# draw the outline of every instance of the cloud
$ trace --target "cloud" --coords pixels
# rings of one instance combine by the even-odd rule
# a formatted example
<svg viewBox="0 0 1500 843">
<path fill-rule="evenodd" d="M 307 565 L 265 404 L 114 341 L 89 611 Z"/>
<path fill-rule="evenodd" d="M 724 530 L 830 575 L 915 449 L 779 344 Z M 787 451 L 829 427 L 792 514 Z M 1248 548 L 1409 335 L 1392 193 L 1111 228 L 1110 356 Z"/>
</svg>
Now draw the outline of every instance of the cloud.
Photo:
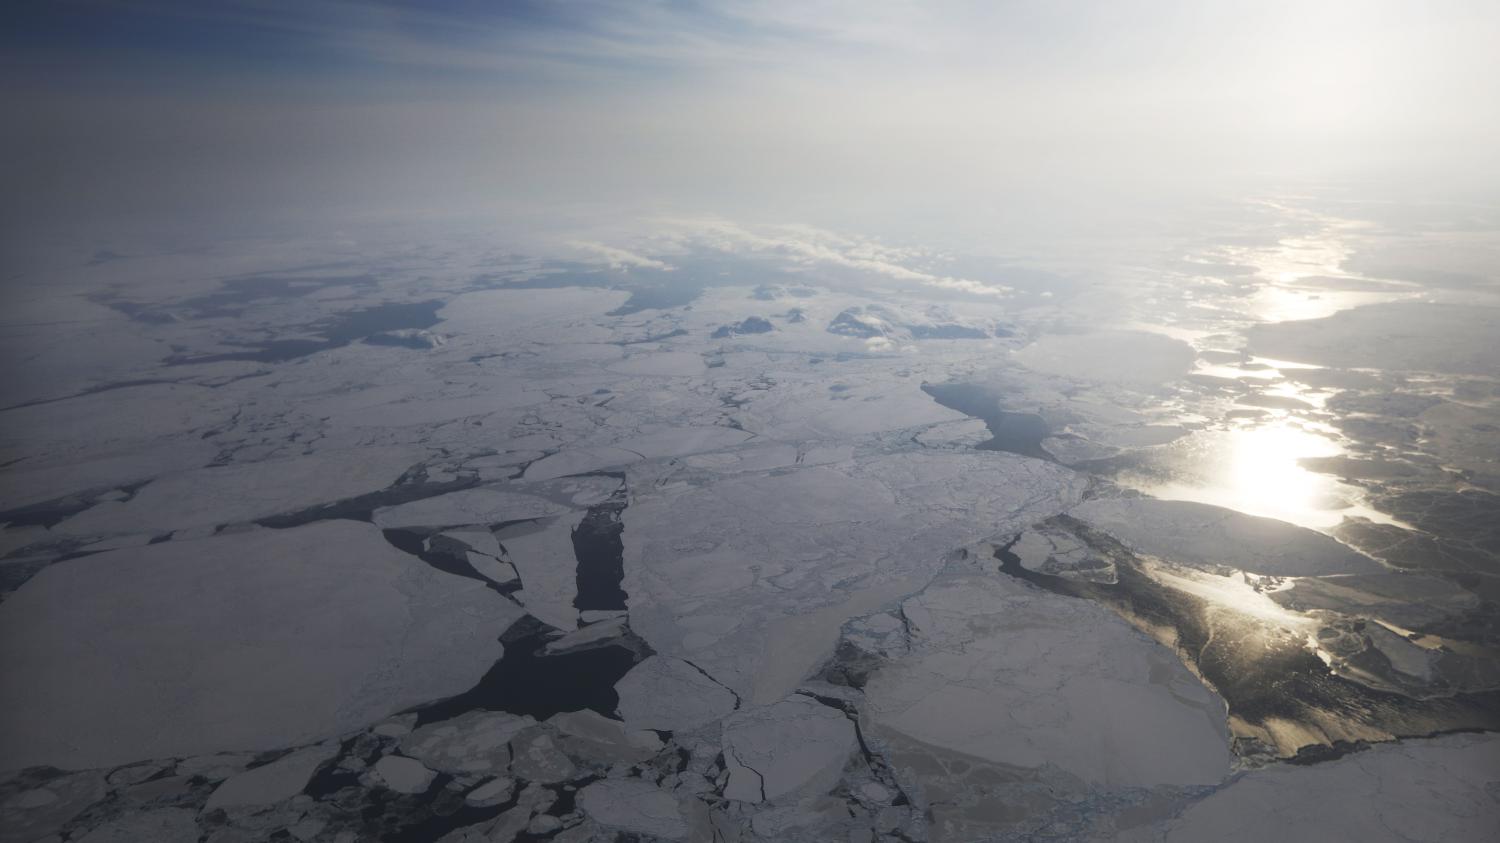
<svg viewBox="0 0 1500 843">
<path fill-rule="evenodd" d="M 913 268 L 904 264 L 925 255 L 919 251 L 889 247 L 869 239 L 854 238 L 803 225 L 764 226 L 758 231 L 727 221 L 714 219 L 696 220 L 670 220 L 684 243 L 731 253 L 779 256 L 798 264 L 836 266 L 883 276 L 891 279 L 935 288 L 984 296 L 1003 297 L 1014 292 L 1009 286 L 937 274 Z"/>
<path fill-rule="evenodd" d="M 611 269 L 638 268 L 672 271 L 674 267 L 667 263 L 637 254 L 628 250 L 593 242 L 574 240 L 566 244 L 571 247 L 591 254 L 604 260 Z"/>
</svg>

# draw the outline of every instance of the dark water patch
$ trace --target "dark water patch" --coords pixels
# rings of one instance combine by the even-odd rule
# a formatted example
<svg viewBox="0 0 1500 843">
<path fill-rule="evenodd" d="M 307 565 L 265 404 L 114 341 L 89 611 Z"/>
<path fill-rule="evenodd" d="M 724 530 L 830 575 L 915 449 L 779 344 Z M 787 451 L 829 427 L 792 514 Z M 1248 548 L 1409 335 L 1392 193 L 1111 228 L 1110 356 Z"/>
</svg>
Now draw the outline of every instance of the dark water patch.
<svg viewBox="0 0 1500 843">
<path fill-rule="evenodd" d="M 1053 593 L 1092 600 L 1110 608 L 1137 627 L 1160 639 L 1165 638 L 1204 681 L 1226 700 L 1230 715 L 1259 730 L 1278 720 L 1295 723 L 1315 735 L 1327 735 L 1330 747 L 1351 727 L 1399 737 L 1429 736 L 1454 731 L 1500 729 L 1500 691 L 1486 691 L 1420 698 L 1364 685 L 1335 673 L 1296 635 L 1222 610 L 1203 599 L 1163 585 L 1145 573 L 1142 562 L 1118 541 L 1064 514 L 1043 522 L 1047 528 L 1068 532 L 1114 563 L 1118 578 L 1114 584 L 1066 579 L 1027 570 L 1010 550 L 1019 537 L 995 552 L 1002 572 Z M 1252 735 L 1239 735 L 1235 750 L 1242 754 L 1258 754 L 1268 750 Z M 1287 758 L 1302 748 L 1282 746 L 1277 753 Z"/>
<path fill-rule="evenodd" d="M 455 554 L 429 551 L 426 546 L 424 533 L 405 529 L 383 529 L 382 534 L 388 543 L 404 552 L 417 557 L 430 566 L 447 574 L 473 579 L 488 585 L 491 581 L 476 570 L 463 558 Z"/>
<path fill-rule="evenodd" d="M 1049 425 L 1037 414 L 1008 412 L 999 408 L 997 397 L 983 387 L 959 383 L 955 384 L 923 384 L 921 388 L 940 405 L 983 421 L 991 434 L 991 439 L 976 446 L 980 450 L 1002 451 L 1051 461 L 1053 457 L 1040 445 L 1050 434 Z"/>
<path fill-rule="evenodd" d="M 340 314 L 327 321 L 319 330 L 332 341 L 346 343 L 380 332 L 403 330 L 417 330 L 430 328 L 441 321 L 436 312 L 444 305 L 436 299 L 417 303 L 387 303 L 372 307 Z"/>
<path fill-rule="evenodd" d="M 487 525 L 490 531 L 497 534 L 509 528 L 522 525 L 537 524 L 545 520 L 545 516 L 536 518 L 505 520 L 491 523 Z"/>
<path fill-rule="evenodd" d="M 1163 483 L 1178 479 L 1177 467 L 1163 460 L 1149 449 L 1125 451 L 1108 456 L 1072 461 L 1068 465 L 1073 470 L 1096 477 L 1113 479 L 1126 471 L 1137 477 Z"/>
<path fill-rule="evenodd" d="M 475 278 L 477 289 L 559 289 L 568 287 L 607 288 L 626 280 L 632 273 L 628 270 L 608 270 L 594 265 L 563 261 L 547 261 L 541 273 L 520 278 L 516 278 L 506 274 L 487 274 Z"/>
<path fill-rule="evenodd" d="M 750 286 L 764 282 L 768 275 L 783 275 L 792 280 L 794 275 L 767 263 L 714 252 L 670 256 L 671 270 L 648 270 L 632 269 L 635 284 L 617 286 L 631 291 L 630 299 L 610 315 L 627 315 L 649 309 L 666 309 L 690 305 L 709 287 Z"/>
<path fill-rule="evenodd" d="M 631 635 L 624 643 L 554 655 L 541 654 L 548 641 L 556 637 L 560 631 L 528 615 L 516 622 L 500 637 L 505 653 L 473 688 L 460 695 L 417 709 L 418 725 L 446 720 L 472 710 L 504 711 L 543 720 L 557 713 L 587 709 L 612 718 L 619 701 L 613 685 L 652 651 L 643 641 Z"/>
<path fill-rule="evenodd" d="M 372 287 L 378 282 L 370 274 L 355 274 L 332 276 L 308 276 L 269 274 L 260 274 L 224 280 L 217 291 L 166 304 L 137 302 L 124 298 L 118 289 L 112 289 L 89 296 L 90 301 L 111 308 L 134 320 L 149 324 L 166 324 L 186 319 L 225 318 L 239 318 L 251 306 L 261 303 L 301 298 L 332 286 Z"/>
<path fill-rule="evenodd" d="M 604 777 L 597 775 L 588 775 L 563 783 L 548 785 L 544 786 L 553 792 L 554 800 L 552 804 L 544 813 L 549 815 L 561 817 L 571 813 L 577 809 L 576 800 L 577 792 L 592 783 L 600 780 Z"/>
<path fill-rule="evenodd" d="M 249 306 L 259 303 L 301 298 L 329 287 L 339 286 L 368 287 L 375 285 L 376 279 L 367 273 L 335 276 L 257 275 L 225 280 L 220 291 L 187 299 L 176 305 L 177 309 L 185 310 L 194 318 L 233 318 L 241 316 Z"/>
<path fill-rule="evenodd" d="M 870 677 L 886 665 L 887 660 L 878 654 L 866 651 L 842 636 L 833 655 L 814 678 L 830 684 L 863 690 Z"/>
<path fill-rule="evenodd" d="M 678 284 L 656 286 L 631 290 L 629 298 L 623 305 L 607 312 L 608 316 L 624 316 L 647 310 L 660 310 L 681 307 L 692 303 L 702 293 L 702 287 L 697 285 Z"/>
<path fill-rule="evenodd" d="M 40 556 L 28 556 L 15 559 L 8 559 L 0 563 L 0 601 L 12 594 L 38 573 L 56 560 L 50 557 Z"/>
<path fill-rule="evenodd" d="M 167 365 L 192 365 L 230 361 L 272 363 L 285 362 L 343 346 L 378 333 L 409 329 L 416 330 L 427 329 L 442 320 L 436 315 L 443 302 L 435 300 L 417 303 L 387 303 L 368 308 L 341 313 L 324 320 L 299 327 L 309 333 L 320 335 L 323 339 L 293 339 L 224 343 L 229 346 L 249 349 L 245 351 L 192 355 L 177 354 L 166 359 Z"/>
<path fill-rule="evenodd" d="M 177 317 L 161 306 L 129 301 L 120 297 L 117 292 L 111 291 L 86 296 L 90 302 L 101 305 L 124 315 L 129 319 L 147 324 L 168 324 L 178 321 Z"/>
<path fill-rule="evenodd" d="M 663 310 L 691 305 L 706 288 L 728 286 L 753 286 L 764 283 L 768 277 L 783 276 L 790 282 L 800 282 L 802 277 L 770 262 L 712 252 L 694 254 L 674 255 L 669 258 L 672 268 L 632 267 L 604 268 L 597 265 L 574 262 L 547 262 L 543 274 L 513 280 L 503 276 L 488 276 L 478 279 L 480 288 L 523 289 L 547 289 L 567 287 L 582 287 L 620 290 L 630 293 L 627 301 L 608 315 L 623 316 L 649 310 Z"/>
<path fill-rule="evenodd" d="M 374 510 L 470 488 L 479 484 L 477 476 L 438 483 L 403 478 L 385 489 L 331 503 L 258 519 L 253 523 L 263 527 L 282 529 L 300 526 L 322 520 L 339 519 L 372 522 Z"/>
<path fill-rule="evenodd" d="M 34 526 L 51 527 L 95 505 L 99 494 L 117 490 L 125 494 L 119 501 L 128 501 L 151 480 L 140 480 L 131 483 L 102 486 L 65 495 L 55 499 L 0 512 L 0 523 L 12 528 Z"/>
<path fill-rule="evenodd" d="M 607 314 L 613 316 L 629 315 L 647 310 L 675 308 L 689 304 L 699 296 L 706 285 L 698 279 L 704 276 L 691 271 L 670 271 L 639 267 L 608 269 L 586 264 L 557 262 L 547 264 L 548 271 L 541 275 L 513 281 L 494 279 L 486 287 L 508 289 L 555 289 L 569 287 L 615 289 L 629 292 L 629 297 L 625 303 Z"/>
<path fill-rule="evenodd" d="M 515 793 L 507 802 L 487 807 L 472 807 L 464 802 L 462 789 L 453 787 L 454 777 L 444 773 L 437 774 L 427 789 L 421 794 L 403 794 L 381 787 L 366 787 L 360 780 L 360 774 L 340 766 L 344 761 L 357 759 L 366 765 L 373 764 L 382 754 L 380 742 L 364 734 L 345 742 L 339 759 L 319 769 L 303 792 L 328 808 L 318 813 L 329 821 L 319 838 L 336 839 L 340 833 L 352 833 L 357 840 L 406 841 L 426 843 L 458 829 L 489 821 L 518 804 Z M 211 814 L 207 818 L 211 824 L 218 818 Z"/>
<path fill-rule="evenodd" d="M 368 765 L 374 763 L 380 755 L 380 744 L 368 733 L 362 733 L 341 742 L 339 752 L 334 760 L 319 766 L 304 788 L 303 793 L 320 800 L 336 793 L 345 787 L 359 787 L 359 774 L 340 765 L 347 759 L 356 758 Z"/>
<path fill-rule="evenodd" d="M 513 795 L 507 803 L 486 807 L 475 807 L 466 805 L 461 794 L 446 787 L 453 777 L 441 773 L 428 791 L 427 812 L 416 822 L 403 825 L 399 831 L 382 838 L 393 843 L 426 843 L 436 840 L 453 831 L 490 820 L 517 804 L 519 798 Z"/>
<path fill-rule="evenodd" d="M 49 528 L 93 506 L 94 502 L 90 493 L 70 495 L 52 500 L 0 512 L 0 522 L 12 528 L 38 526 Z"/>
<path fill-rule="evenodd" d="M 578 610 L 626 610 L 627 595 L 620 586 L 624 576 L 621 515 L 627 504 L 627 489 L 622 485 L 608 500 L 592 507 L 571 534 L 577 564 L 576 573 L 577 595 L 572 603 Z"/>
</svg>

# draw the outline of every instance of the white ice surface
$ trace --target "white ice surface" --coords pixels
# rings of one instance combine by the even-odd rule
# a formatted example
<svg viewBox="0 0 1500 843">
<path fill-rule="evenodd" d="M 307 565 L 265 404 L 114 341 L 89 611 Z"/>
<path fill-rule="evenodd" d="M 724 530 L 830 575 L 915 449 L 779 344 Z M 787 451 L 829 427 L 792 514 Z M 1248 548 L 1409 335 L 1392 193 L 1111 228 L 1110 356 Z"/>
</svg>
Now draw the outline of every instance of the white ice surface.
<svg viewBox="0 0 1500 843">
<path fill-rule="evenodd" d="M 1029 768 L 1053 765 L 1096 786 L 1109 788 L 1216 784 L 1229 774 L 1231 761 L 1223 704 L 1168 651 L 1133 629 L 1110 611 L 1091 602 L 1050 594 L 996 574 L 948 573 L 901 606 L 913 637 L 910 654 L 874 674 L 867 686 L 867 716 L 877 731 L 895 732 L 928 744 L 989 761 Z"/>
<path fill-rule="evenodd" d="M 669 840 L 683 839 L 690 829 L 676 796 L 649 783 L 638 780 L 607 780 L 587 784 L 577 795 L 578 806 L 587 814 L 603 826 Z"/>
<path fill-rule="evenodd" d="M 53 565 L 35 576 L 0 606 L 0 658 L 9 674 L 0 689 L 0 736 L 10 765 L 47 764 L 69 769 L 107 766 L 141 759 L 296 746 L 356 728 L 402 708 L 467 690 L 502 653 L 498 637 L 522 611 L 477 581 L 443 574 L 390 546 L 368 524 L 330 521 L 287 530 L 258 530 L 191 542 L 172 542 L 93 555 Z"/>
<path fill-rule="evenodd" d="M 842 712 L 804 696 L 796 695 L 768 706 L 736 712 L 725 720 L 723 748 L 729 779 L 723 794 L 730 799 L 748 802 L 776 801 L 794 794 L 824 790 L 833 786 L 849 756 L 858 746 L 854 725 Z"/>
<path fill-rule="evenodd" d="M 372 769 L 378 781 L 392 790 L 406 794 L 419 794 L 425 792 L 435 777 L 435 773 L 415 759 L 397 755 L 387 755 L 378 760 Z"/>
<path fill-rule="evenodd" d="M 541 522 L 513 525 L 498 532 L 496 536 L 508 552 L 508 557 L 520 576 L 522 588 L 514 594 L 530 614 L 547 623 L 565 631 L 574 629 L 577 625 L 578 612 L 573 603 L 577 595 L 577 562 L 571 534 L 582 520 L 584 512 L 575 513 Z"/>
<path fill-rule="evenodd" d="M 336 755 L 339 748 L 337 743 L 331 742 L 295 751 L 272 762 L 229 777 L 212 793 L 204 807 L 205 812 L 222 807 L 242 807 L 268 805 L 291 798 L 303 790 L 319 766 Z"/>
<path fill-rule="evenodd" d="M 1103 331 L 1080 335 L 1053 334 L 1045 336 L 1014 354 L 1016 360 L 1034 371 L 1087 381 L 1143 386 L 1171 380 L 1188 373 L 1196 356 L 1192 347 L 1183 341 L 1159 334 L 1134 331 Z"/>
<path fill-rule="evenodd" d="M 406 447 L 371 447 L 320 452 L 304 457 L 206 468 L 166 475 L 146 485 L 127 502 L 103 502 L 57 525 L 58 532 L 74 535 L 92 535 L 139 531 L 160 532 L 196 527 L 238 523 L 280 513 L 284 513 L 384 489 L 427 455 L 426 449 Z"/>
<path fill-rule="evenodd" d="M 632 668 L 614 687 L 619 696 L 618 713 L 630 728 L 672 731 L 690 731 L 714 721 L 733 711 L 737 703 L 734 694 L 688 663 L 679 659 L 663 656 L 651 656 Z"/>
<path fill-rule="evenodd" d="M 1372 843 L 1409 843 L 1413 841 L 1476 841 L 1492 839 L 1500 825 L 1500 739 L 1492 735 L 1458 735 L 1429 740 L 1415 740 L 1376 746 L 1334 761 L 1308 766 L 1277 765 L 1249 772 L 1221 790 L 1188 808 L 1181 816 L 1159 826 L 1135 830 L 1120 839 L 1134 843 L 1165 840 L 1169 843 L 1193 843 L 1205 840 L 1244 843 L 1272 840 L 1288 843 L 1320 843 L 1333 840 L 1368 841 Z"/>
<path fill-rule="evenodd" d="M 706 486 L 680 482 L 639 491 L 623 513 L 626 577 L 632 626 L 662 654 L 690 660 L 747 699 L 766 704 L 786 696 L 832 649 L 842 622 L 920 589 L 940 567 L 943 552 L 1052 515 L 1075 504 L 1083 489 L 1082 478 L 1057 465 L 1001 453 L 934 452 L 879 456 L 836 466 L 804 467 L 782 473 L 735 475 Z"/>
</svg>

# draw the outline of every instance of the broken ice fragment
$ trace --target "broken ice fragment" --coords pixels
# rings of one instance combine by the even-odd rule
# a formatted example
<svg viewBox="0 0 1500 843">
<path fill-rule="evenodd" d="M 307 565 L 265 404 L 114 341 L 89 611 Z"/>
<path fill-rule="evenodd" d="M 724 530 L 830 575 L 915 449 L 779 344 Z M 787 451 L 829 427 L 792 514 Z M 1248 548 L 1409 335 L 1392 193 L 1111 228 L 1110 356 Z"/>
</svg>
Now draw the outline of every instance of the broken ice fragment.
<svg viewBox="0 0 1500 843">
<path fill-rule="evenodd" d="M 723 746 L 729 777 L 724 793 L 727 798 L 752 802 L 770 801 L 803 790 L 822 790 L 832 787 L 857 743 L 854 725 L 842 712 L 804 696 L 795 695 L 769 706 L 738 712 L 725 719 Z"/>
<path fill-rule="evenodd" d="M 417 760 L 401 756 L 389 755 L 380 759 L 374 766 L 374 772 L 381 782 L 392 790 L 402 793 L 411 794 L 423 793 L 428 789 L 436 774 Z"/>
<path fill-rule="evenodd" d="M 400 747 L 402 752 L 441 772 L 453 774 L 470 773 L 497 773 L 503 771 L 510 762 L 509 740 L 535 723 L 532 718 L 502 712 L 474 711 L 451 719 L 422 726 L 401 740 Z"/>
<path fill-rule="evenodd" d="M 216 808 L 267 805 L 282 801 L 302 792 L 318 767 L 335 756 L 338 750 L 337 743 L 329 743 L 294 752 L 275 761 L 228 778 L 210 796 L 204 810 L 208 811 Z"/>
<path fill-rule="evenodd" d="M 629 727 L 669 731 L 689 731 L 721 718 L 735 709 L 737 700 L 734 694 L 686 661 L 664 656 L 653 656 L 639 663 L 614 686 L 619 698 L 619 713 Z"/>
<path fill-rule="evenodd" d="M 683 839 L 690 829 L 675 796 L 647 782 L 631 779 L 622 780 L 607 779 L 592 783 L 580 790 L 577 796 L 578 804 L 589 816 L 604 826 L 665 839 Z"/>
</svg>

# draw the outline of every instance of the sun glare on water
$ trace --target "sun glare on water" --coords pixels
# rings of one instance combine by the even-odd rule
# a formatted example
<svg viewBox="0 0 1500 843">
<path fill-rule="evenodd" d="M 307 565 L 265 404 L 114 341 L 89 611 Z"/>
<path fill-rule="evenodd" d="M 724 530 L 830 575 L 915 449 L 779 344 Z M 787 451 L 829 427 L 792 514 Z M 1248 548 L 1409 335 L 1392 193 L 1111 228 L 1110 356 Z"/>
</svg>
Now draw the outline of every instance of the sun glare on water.
<svg viewBox="0 0 1500 843">
<path fill-rule="evenodd" d="M 1229 508 L 1252 515 L 1278 519 L 1314 529 L 1327 530 L 1338 525 L 1346 516 L 1358 516 L 1389 523 L 1390 518 L 1359 503 L 1358 490 L 1340 482 L 1337 478 L 1304 468 L 1301 459 L 1337 456 L 1345 452 L 1335 440 L 1292 419 L 1284 418 L 1261 424 L 1198 433 L 1171 460 L 1170 479 L 1162 480 L 1137 474 L 1120 477 L 1123 482 L 1160 498 L 1196 501 Z"/>
<path fill-rule="evenodd" d="M 1222 479 L 1224 491 L 1238 501 L 1240 510 L 1296 522 L 1319 521 L 1321 526 L 1332 526 L 1343 516 L 1337 511 L 1344 502 L 1326 476 L 1312 473 L 1298 463 L 1302 458 L 1335 456 L 1340 452 L 1339 447 L 1326 438 L 1283 422 L 1270 425 L 1235 431 L 1230 437 L 1228 467 Z"/>
</svg>

